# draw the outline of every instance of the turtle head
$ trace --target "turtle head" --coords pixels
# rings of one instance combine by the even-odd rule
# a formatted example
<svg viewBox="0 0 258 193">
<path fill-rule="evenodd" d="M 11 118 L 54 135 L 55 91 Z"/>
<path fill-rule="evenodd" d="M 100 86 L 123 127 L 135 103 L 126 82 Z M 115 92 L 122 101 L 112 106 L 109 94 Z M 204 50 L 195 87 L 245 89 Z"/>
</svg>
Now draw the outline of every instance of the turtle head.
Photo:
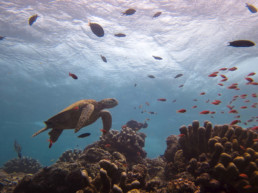
<svg viewBox="0 0 258 193">
<path fill-rule="evenodd" d="M 116 106 L 117 104 L 118 106 L 118 101 L 116 99 L 112 98 L 106 98 L 108 99 L 104 99 L 99 102 L 102 104 L 103 108 L 111 108 Z"/>
</svg>

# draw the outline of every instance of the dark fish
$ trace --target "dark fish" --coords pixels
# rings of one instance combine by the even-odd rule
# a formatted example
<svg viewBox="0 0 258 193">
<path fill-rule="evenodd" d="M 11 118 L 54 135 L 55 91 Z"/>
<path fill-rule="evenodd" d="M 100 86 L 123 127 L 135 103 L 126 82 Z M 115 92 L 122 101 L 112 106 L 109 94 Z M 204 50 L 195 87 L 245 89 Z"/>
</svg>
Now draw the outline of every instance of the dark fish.
<svg viewBox="0 0 258 193">
<path fill-rule="evenodd" d="M 6 37 L 1 36 L 0 35 L 0 40 L 2 40 Z"/>
<path fill-rule="evenodd" d="M 246 7 L 248 8 L 251 13 L 256 13 L 257 11 L 256 7 L 250 4 L 246 3 Z"/>
<path fill-rule="evenodd" d="M 237 41 L 229 42 L 229 45 L 227 46 L 238 47 L 250 47 L 255 45 L 255 43 L 251 41 L 247 40 L 235 40 Z"/>
<path fill-rule="evenodd" d="M 70 76 L 74 79 L 78 79 L 78 77 L 74 74 L 69 72 L 69 76 Z"/>
<path fill-rule="evenodd" d="M 18 145 L 18 143 L 15 139 L 14 144 L 14 148 L 17 153 L 18 157 L 21 158 L 22 156 L 21 152 L 22 148 L 21 147 L 19 143 Z"/>
<path fill-rule="evenodd" d="M 156 12 L 153 16 L 153 18 L 159 17 L 162 13 L 163 12 Z"/>
<path fill-rule="evenodd" d="M 134 86 L 135 87 L 138 85 L 135 83 Z"/>
<path fill-rule="evenodd" d="M 38 16 L 37 14 L 34 15 L 29 18 L 29 22 L 28 20 L 30 26 L 35 22 Z"/>
<path fill-rule="evenodd" d="M 155 78 L 155 76 L 153 75 L 148 75 L 149 78 Z"/>
<path fill-rule="evenodd" d="M 101 60 L 102 58 L 103 62 L 107 63 L 107 61 L 106 57 L 101 55 Z"/>
<path fill-rule="evenodd" d="M 80 135 L 79 134 L 78 138 L 83 138 L 87 137 L 91 135 L 91 133 L 84 133 Z"/>
<path fill-rule="evenodd" d="M 132 15 L 137 11 L 135 9 L 129 8 L 131 9 L 127 9 L 124 13 L 123 11 L 122 15 L 128 15 L 126 16 L 131 15 Z"/>
<path fill-rule="evenodd" d="M 178 74 L 173 78 L 178 78 L 184 75 L 182 74 Z"/>
<path fill-rule="evenodd" d="M 89 23 L 89 25 L 92 31 L 95 35 L 99 37 L 103 37 L 104 35 L 104 30 L 103 29 L 99 24 L 95 23 Z"/>
<path fill-rule="evenodd" d="M 114 34 L 114 36 L 119 37 L 126 37 L 126 35 L 122 33 L 116 33 L 118 34 Z"/>
<path fill-rule="evenodd" d="M 183 84 L 178 87 L 180 88 L 184 86 L 185 85 Z"/>
<path fill-rule="evenodd" d="M 162 58 L 158 56 L 153 56 L 154 59 L 158 60 L 162 60 Z"/>
</svg>

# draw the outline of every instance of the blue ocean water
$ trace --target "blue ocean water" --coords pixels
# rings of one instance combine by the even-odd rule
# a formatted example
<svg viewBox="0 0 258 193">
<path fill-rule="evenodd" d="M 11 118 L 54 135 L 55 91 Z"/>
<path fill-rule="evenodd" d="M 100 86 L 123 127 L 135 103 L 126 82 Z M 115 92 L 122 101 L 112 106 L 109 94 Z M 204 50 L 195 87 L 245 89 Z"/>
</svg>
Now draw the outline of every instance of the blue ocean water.
<svg viewBox="0 0 258 193">
<path fill-rule="evenodd" d="M 77 148 L 82 149 L 100 138 L 102 125 L 101 119 L 89 126 L 82 129 L 79 133 L 90 132 L 91 136 L 81 139 L 71 130 L 65 130 L 50 150 L 47 131 L 33 138 L 32 134 L 45 126 L 43 122 L 69 105 L 81 99 L 93 99 L 98 100 L 113 97 L 119 101 L 119 105 L 110 110 L 113 118 L 112 129 L 120 130 L 122 125 L 132 119 L 143 123 L 147 118 L 148 128 L 140 130 L 147 135 L 145 148 L 150 158 L 156 157 L 164 153 L 166 146 L 166 138 L 170 135 L 179 133 L 178 129 L 182 125 L 188 125 L 194 120 L 204 121 L 209 120 L 214 124 L 227 124 L 236 119 L 241 119 L 239 125 L 245 128 L 257 125 L 257 97 L 252 97 L 254 93 L 258 94 L 257 86 L 249 84 L 245 77 L 252 72 L 258 72 L 258 46 L 239 48 L 228 46 L 228 42 L 239 40 L 249 40 L 258 43 L 258 13 L 251 13 L 245 5 L 246 1 L 238 0 L 219 0 L 215 1 L 193 0 L 108 0 L 102 1 L 86 0 L 71 1 L 67 0 L 49 1 L 45 0 L 7 1 L 3 0 L 0 4 L 0 36 L 5 37 L 0 42 L 0 132 L 0 165 L 18 156 L 13 147 L 15 139 L 22 147 L 22 155 L 37 159 L 44 165 L 51 165 L 65 150 Z M 88 24 L 89 21 L 100 24 L 105 32 L 104 37 L 98 37 L 93 34 Z M 136 13 L 129 16 L 120 14 L 130 8 L 136 9 Z M 235 106 L 239 114 L 229 114 L 228 104 Z M 33 25 L 28 25 L 28 19 L 35 14 L 39 16 Z M 239 90 L 230 89 L 226 88 L 234 83 L 238 83 Z M 204 115 L 198 113 L 204 110 L 214 111 L 217 113 Z M 238 67 L 235 71 L 220 71 L 223 67 L 227 68 Z M 208 75 L 216 71 L 220 72 L 217 77 L 208 77 Z M 221 74 L 227 75 L 228 81 L 221 82 Z M 77 74 L 78 80 L 68 76 L 69 72 Z M 115 33 L 125 33 L 126 37 L 114 37 Z M 221 104 L 217 105 L 210 104 L 214 100 L 221 100 Z M 163 13 L 159 17 L 153 18 L 154 14 L 159 11 Z M 249 0 L 248 3 L 258 6 L 257 1 Z M 107 63 L 103 62 L 100 55 L 107 57 Z M 258 82 L 257 74 L 249 77 Z M 152 56 L 160 56 L 163 60 L 155 60 Z M 186 113 L 176 113 L 180 109 L 186 109 Z M 238 95 L 237 100 L 230 103 L 235 95 Z M 244 100 L 238 96 L 248 94 Z M 158 101 L 159 98 L 165 98 L 166 102 Z M 178 74 L 184 74 L 178 78 L 173 78 Z M 154 75 L 156 78 L 149 78 L 148 75 Z M 199 95 L 204 91 L 206 95 Z M 240 118 L 233 117 L 240 114 Z M 217 84 L 223 83 L 224 87 Z M 240 108 L 247 105 L 246 109 Z"/>
</svg>

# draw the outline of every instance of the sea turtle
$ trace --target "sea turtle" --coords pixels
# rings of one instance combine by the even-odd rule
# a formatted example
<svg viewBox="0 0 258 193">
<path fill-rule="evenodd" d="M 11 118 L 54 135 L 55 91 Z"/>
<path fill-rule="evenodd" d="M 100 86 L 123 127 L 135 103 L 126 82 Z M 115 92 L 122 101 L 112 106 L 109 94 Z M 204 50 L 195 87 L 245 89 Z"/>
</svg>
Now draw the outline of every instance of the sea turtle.
<svg viewBox="0 0 258 193">
<path fill-rule="evenodd" d="M 89 125 L 93 123 L 100 117 L 102 118 L 103 126 L 103 135 L 110 130 L 112 123 L 112 117 L 109 111 L 104 110 L 102 109 L 115 107 L 118 103 L 117 99 L 112 98 L 108 98 L 100 101 L 89 99 L 81 100 L 74 103 L 69 106 L 43 123 L 47 125 L 37 132 L 33 134 L 33 137 L 51 128 L 53 129 L 48 133 L 50 136 L 50 142 L 49 147 L 51 149 L 52 143 L 56 142 L 59 137 L 64 129 L 75 129 L 74 132 L 78 132 L 81 128 Z"/>
</svg>

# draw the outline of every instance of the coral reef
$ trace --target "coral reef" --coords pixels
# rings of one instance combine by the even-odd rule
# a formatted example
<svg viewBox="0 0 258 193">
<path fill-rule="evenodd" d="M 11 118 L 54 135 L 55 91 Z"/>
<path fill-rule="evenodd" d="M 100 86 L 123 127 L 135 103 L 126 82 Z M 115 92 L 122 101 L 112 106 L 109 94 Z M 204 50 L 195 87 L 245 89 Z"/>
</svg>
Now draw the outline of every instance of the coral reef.
<svg viewBox="0 0 258 193">
<path fill-rule="evenodd" d="M 212 124 L 208 121 L 204 122 L 204 127 L 200 126 L 199 121 L 193 121 L 192 125 L 187 126 L 183 126 L 179 129 L 181 134 L 177 140 L 175 136 L 169 136 L 167 139 L 167 148 L 164 155 L 167 161 L 166 169 L 166 175 L 167 179 L 172 178 L 182 172 L 186 171 L 192 175 L 196 184 L 201 186 L 201 192 L 211 192 L 215 190 L 219 191 L 240 192 L 258 192 L 258 182 L 253 179 L 257 179 L 257 165 L 258 151 L 256 139 L 257 139 L 257 134 L 248 129 L 248 131 L 238 126 L 222 125 L 216 125 L 212 128 Z M 178 146 L 176 144 L 178 139 Z"/>
<path fill-rule="evenodd" d="M 4 164 L 3 170 L 8 173 L 16 172 L 16 173 L 20 172 L 27 173 L 35 173 L 41 168 L 42 168 L 41 164 L 36 160 L 32 158 L 27 157 L 23 157 L 21 158 L 17 158 L 10 160 Z"/>
<path fill-rule="evenodd" d="M 44 193 L 42 192 L 87 193 L 154 193 L 201 193 L 212 192 L 236 193 L 241 192 L 253 193 L 258 192 L 258 145 L 257 138 L 258 134 L 250 130 L 246 130 L 238 126 L 222 125 L 216 125 L 213 127 L 211 123 L 207 121 L 201 127 L 198 121 L 194 121 L 190 126 L 183 126 L 179 129 L 181 134 L 177 136 L 172 135 L 167 138 L 167 148 L 163 156 L 152 159 L 146 158 L 146 153 L 143 149 L 145 142 L 145 135 L 137 130 L 127 127 L 123 127 L 121 131 L 116 131 L 112 130 L 108 133 L 100 137 L 100 140 L 86 147 L 82 152 L 69 150 L 64 153 L 55 164 L 49 167 L 45 167 L 33 175 L 26 175 L 18 184 L 13 192 L 15 193 L 32 192 Z"/>
<path fill-rule="evenodd" d="M 73 162 L 77 160 L 80 156 L 82 152 L 81 150 L 75 149 L 73 150 L 68 150 L 63 153 L 59 158 L 57 161 L 58 162 Z"/>
<path fill-rule="evenodd" d="M 145 144 L 145 140 L 146 136 L 145 134 L 134 130 L 128 127 L 124 127 L 121 131 L 114 130 L 110 130 L 110 132 L 105 134 L 100 137 L 100 140 L 89 146 L 85 148 L 84 152 L 88 151 L 88 149 L 93 148 L 99 148 L 103 150 L 105 150 L 111 153 L 115 152 L 116 151 L 121 153 L 126 157 L 129 164 L 142 163 L 147 154 L 145 150 L 143 148 Z"/>
</svg>

